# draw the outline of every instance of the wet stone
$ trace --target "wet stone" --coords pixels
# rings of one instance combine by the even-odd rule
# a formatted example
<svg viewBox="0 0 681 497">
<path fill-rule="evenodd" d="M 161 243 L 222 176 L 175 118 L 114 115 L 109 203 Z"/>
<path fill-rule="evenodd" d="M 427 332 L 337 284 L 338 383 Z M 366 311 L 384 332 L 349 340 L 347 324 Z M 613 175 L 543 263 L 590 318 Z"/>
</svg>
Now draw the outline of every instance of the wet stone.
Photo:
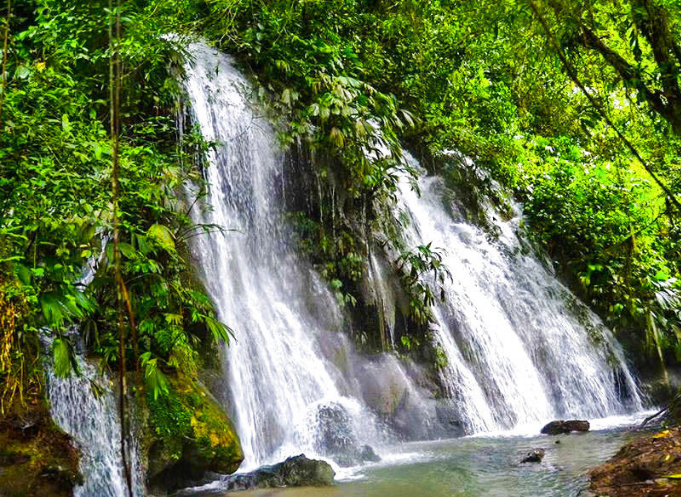
<svg viewBox="0 0 681 497">
<path fill-rule="evenodd" d="M 521 463 L 540 463 L 543 459 L 545 455 L 545 450 L 540 448 L 535 448 L 530 451 L 521 461 Z"/>
</svg>

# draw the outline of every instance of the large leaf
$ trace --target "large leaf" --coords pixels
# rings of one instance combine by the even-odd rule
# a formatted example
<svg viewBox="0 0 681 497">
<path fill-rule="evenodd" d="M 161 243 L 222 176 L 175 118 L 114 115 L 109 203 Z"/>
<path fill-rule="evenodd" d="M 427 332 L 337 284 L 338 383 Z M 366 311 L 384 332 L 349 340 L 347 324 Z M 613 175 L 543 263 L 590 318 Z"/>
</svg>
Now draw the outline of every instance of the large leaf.
<svg viewBox="0 0 681 497">
<path fill-rule="evenodd" d="M 175 252 L 175 245 L 174 238 L 172 234 L 168 228 L 162 225 L 158 224 L 153 224 L 149 229 L 147 233 L 149 237 L 156 241 L 163 249 L 169 252 Z"/>
<path fill-rule="evenodd" d="M 69 376 L 72 370 L 72 364 L 71 351 L 68 342 L 58 337 L 53 344 L 54 371 L 56 376 L 61 378 L 65 378 Z"/>
</svg>

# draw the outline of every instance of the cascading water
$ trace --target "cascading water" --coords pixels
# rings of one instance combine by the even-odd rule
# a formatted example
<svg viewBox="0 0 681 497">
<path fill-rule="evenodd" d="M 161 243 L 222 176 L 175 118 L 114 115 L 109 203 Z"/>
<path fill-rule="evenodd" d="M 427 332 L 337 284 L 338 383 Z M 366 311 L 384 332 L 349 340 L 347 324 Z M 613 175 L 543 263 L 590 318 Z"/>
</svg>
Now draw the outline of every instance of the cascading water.
<svg viewBox="0 0 681 497">
<path fill-rule="evenodd" d="M 105 375 L 97 375 L 96 368 L 79 356 L 76 358 L 81 375 L 72 374 L 70 378 L 57 378 L 51 367 L 47 369 L 47 384 L 52 416 L 55 421 L 63 430 L 74 438 L 81 450 L 80 469 L 84 478 L 84 484 L 75 488 L 74 493 L 75 497 L 127 497 L 128 493 L 123 471 L 120 449 L 120 423 L 116 397 Z M 144 495 L 144 480 L 138 456 L 136 437 L 129 437 L 133 442 L 128 451 L 134 495 L 140 497 Z M 96 388 L 98 393 L 92 391 Z"/>
<path fill-rule="evenodd" d="M 416 194 L 405 174 L 400 181 L 401 203 L 410 220 L 405 236 L 413 246 L 430 243 L 444 252 L 444 262 L 453 276 L 446 286 L 446 302 L 438 304 L 435 314 L 438 322 L 434 332 L 449 361 L 442 376 L 446 387 L 461 409 L 463 418 L 470 432 L 489 431 L 569 416 L 601 417 L 642 408 L 636 386 L 617 343 L 595 315 L 578 303 L 572 294 L 551 275 L 533 255 L 524 255 L 516 231 L 520 219 L 517 214 L 510 222 L 495 221 L 500 233 L 499 241 L 493 241 L 479 228 L 455 218 L 445 206 L 444 186 L 442 178 L 422 175 L 418 182 L 421 195 Z M 580 320 L 565 302 L 570 299 L 582 314 Z M 408 159 L 417 170 L 419 164 L 409 155 Z"/>
<path fill-rule="evenodd" d="M 443 411 L 440 402 L 415 385 L 401 364 L 387 356 L 372 361 L 354 356 L 346 337 L 339 333 L 341 318 L 338 304 L 319 277 L 289 246 L 289 234 L 283 214 L 283 158 L 270 125 L 250 106 L 252 88 L 228 58 L 202 44 L 192 44 L 186 84 L 192 116 L 206 139 L 217 142 L 205 173 L 209 186 L 203 212 L 193 212 L 196 222 L 219 225 L 234 231 L 197 238 L 193 251 L 221 320 L 234 328 L 236 337 L 225 351 L 226 378 L 224 399 L 228 397 L 246 457 L 244 470 L 297 453 L 318 454 L 321 417 L 325 411 L 342 420 L 347 415 L 355 438 L 380 444 L 378 424 L 365 405 L 405 426 L 419 421 L 426 427 L 404 436 L 418 438 L 446 432 L 428 431 Z M 420 181 L 422 198 L 410 189 L 406 178 L 401 179 L 401 205 L 412 221 L 405 234 L 413 245 L 430 243 L 446 249 L 446 263 L 454 276 L 447 289 L 448 301 L 434 309 L 438 323 L 433 330 L 449 360 L 441 379 L 468 433 L 491 431 L 568 415 L 595 417 L 625 411 L 622 392 L 628 394 L 631 409 L 640 408 L 640 398 L 617 344 L 593 314 L 587 312 L 586 323 L 602 341 L 596 345 L 561 297 L 570 293 L 548 273 L 535 257 L 517 253 L 520 245 L 513 229 L 519 220 L 499 224 L 500 240 L 492 241 L 477 227 L 453 218 L 441 203 L 442 180 L 424 177 Z M 376 301 L 387 316 L 394 316 L 395 296 L 384 282 L 384 269 L 374 257 L 370 263 Z M 386 326 L 391 333 L 395 323 L 390 320 Z M 385 390 L 390 390 L 390 398 L 380 397 Z M 345 414 L 333 413 L 339 405 Z"/>
<path fill-rule="evenodd" d="M 231 59 L 201 44 L 189 46 L 194 60 L 186 84 L 194 121 L 198 123 L 205 138 L 219 142 L 215 151 L 210 153 L 206 176 L 209 186 L 206 203 L 211 209 L 196 218 L 199 222 L 216 224 L 237 231 L 198 238 L 194 251 L 205 276 L 206 288 L 216 304 L 220 319 L 237 331 L 226 352 L 227 382 L 236 424 L 245 454 L 244 470 L 304 451 L 309 455 L 315 453 L 314 419 L 319 408 L 330 403 L 341 405 L 356 419 L 367 415 L 361 403 L 341 395 L 350 391 L 337 367 L 320 354 L 318 339 L 328 329 L 339 326 L 340 313 L 336 302 L 315 273 L 298 259 L 286 242 L 288 236 L 280 207 L 283 161 L 273 131 L 265 120 L 257 117 L 249 105 L 250 85 L 232 65 Z"/>
</svg>

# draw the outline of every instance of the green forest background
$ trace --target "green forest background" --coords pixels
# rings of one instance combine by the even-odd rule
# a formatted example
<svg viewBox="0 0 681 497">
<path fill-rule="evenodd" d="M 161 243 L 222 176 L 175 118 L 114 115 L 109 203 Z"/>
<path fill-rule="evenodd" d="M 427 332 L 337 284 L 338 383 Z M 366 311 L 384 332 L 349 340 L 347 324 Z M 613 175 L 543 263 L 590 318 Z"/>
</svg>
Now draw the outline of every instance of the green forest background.
<svg viewBox="0 0 681 497">
<path fill-rule="evenodd" d="M 213 146 L 192 129 L 178 129 L 177 115 L 182 109 L 181 75 L 187 40 L 200 38 L 235 56 L 258 89 L 258 99 L 270 112 L 283 144 L 303 143 L 325 159 L 316 162 L 317 174 L 334 187 L 326 219 L 298 218 L 302 244 L 345 305 L 354 305 L 353 286 L 366 256 L 352 228 L 329 234 L 336 212 L 349 216 L 360 201 L 378 211 L 394 202 L 398 170 L 406 168 L 400 147 L 416 150 L 425 163 L 452 149 L 467 155 L 491 175 L 482 195 L 491 195 L 494 179 L 522 202 L 531 239 L 554 260 L 562 279 L 604 319 L 640 365 L 677 364 L 681 359 L 681 282 L 681 4 L 674 0 L 479 0 L 473 1 L 347 0 L 5 0 L 1 13 L 2 83 L 0 98 L 0 391 L 3 411 L 41 391 L 39 333 L 49 328 L 57 373 L 65 376 L 76 367 L 70 331 L 76 322 L 89 350 L 107 367 L 141 371 L 152 398 L 168 390 L 168 373 L 196 371 L 205 344 L 229 340 L 230 330 L 216 320 L 211 302 L 190 275 L 186 240 L 218 227 L 193 225 L 181 185 L 203 182 L 195 158 Z M 411 276 L 440 269 L 438 254 L 423 246 L 417 254 L 404 253 L 401 259 L 415 322 L 427 323 L 435 292 Z M 87 287 L 80 282 L 87 263 L 94 258 L 105 261 Z M 102 235 L 118 238 L 103 248 Z M 392 151 L 378 160 L 376 148 Z"/>
</svg>

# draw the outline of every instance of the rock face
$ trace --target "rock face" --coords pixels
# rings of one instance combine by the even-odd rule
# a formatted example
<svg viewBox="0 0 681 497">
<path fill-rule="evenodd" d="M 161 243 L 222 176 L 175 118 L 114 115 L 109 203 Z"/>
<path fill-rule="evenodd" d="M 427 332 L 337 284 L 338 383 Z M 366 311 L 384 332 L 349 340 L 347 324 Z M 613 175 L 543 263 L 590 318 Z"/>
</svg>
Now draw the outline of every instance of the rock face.
<svg viewBox="0 0 681 497">
<path fill-rule="evenodd" d="M 28 401 L 23 405 L 18 395 L 9 405 L 5 405 L 6 413 L 0 415 L 0 496 L 40 496 L 63 497 L 72 496 L 74 487 L 83 483 L 79 468 L 80 453 L 74 441 L 55 424 L 41 398 L 42 393 L 32 392 L 24 399 Z"/>
<path fill-rule="evenodd" d="M 321 454 L 331 458 L 342 467 L 354 466 L 367 461 L 380 461 L 380 458 L 369 445 L 360 446 L 352 427 L 350 418 L 343 406 L 335 402 L 320 407 L 317 416 L 317 438 L 315 442 L 315 449 Z"/>
<path fill-rule="evenodd" d="M 671 496 L 681 496 L 681 480 L 665 477 L 681 474 L 681 428 L 674 428 L 654 435 L 650 434 L 630 442 L 622 448 L 606 463 L 590 471 L 590 490 L 593 494 L 614 497 Z"/>
<path fill-rule="evenodd" d="M 309 459 L 302 454 L 287 459 L 283 462 L 270 466 L 265 466 L 253 472 L 231 476 L 225 480 L 227 484 L 226 490 L 230 491 L 285 487 L 317 487 L 333 485 L 335 473 L 331 466 L 323 461 Z"/>
<path fill-rule="evenodd" d="M 543 459 L 545 455 L 545 450 L 540 448 L 535 448 L 530 451 L 526 456 L 526 457 L 521 460 L 521 463 L 540 463 Z"/>
<path fill-rule="evenodd" d="M 590 430 L 590 425 L 588 421 L 584 420 L 568 420 L 564 421 L 560 420 L 558 421 L 553 421 L 544 426 L 541 430 L 541 434 L 554 435 L 566 434 L 575 431 L 585 432 Z"/>
<path fill-rule="evenodd" d="M 188 482 L 199 480 L 208 472 L 227 474 L 235 472 L 243 460 L 243 454 L 238 436 L 230 419 L 217 402 L 202 384 L 194 379 L 186 376 L 171 377 L 168 392 L 160 394 L 157 399 L 149 398 L 149 428 L 145 445 L 149 446 L 147 475 L 152 487 L 167 491 L 184 487 Z"/>
</svg>

